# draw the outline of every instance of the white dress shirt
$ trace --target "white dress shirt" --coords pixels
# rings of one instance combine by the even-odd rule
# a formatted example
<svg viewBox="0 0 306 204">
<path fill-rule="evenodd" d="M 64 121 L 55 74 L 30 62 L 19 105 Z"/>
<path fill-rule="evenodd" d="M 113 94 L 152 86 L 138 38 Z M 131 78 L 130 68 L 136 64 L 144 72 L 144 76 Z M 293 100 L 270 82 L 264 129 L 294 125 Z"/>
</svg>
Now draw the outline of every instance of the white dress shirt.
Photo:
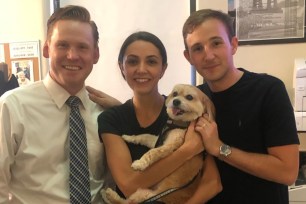
<svg viewBox="0 0 306 204">
<path fill-rule="evenodd" d="M 0 203 L 29 204 L 69 204 L 69 160 L 68 156 L 69 150 L 68 144 L 69 118 L 70 108 L 65 103 L 70 95 L 48 75 L 43 81 L 36 82 L 27 86 L 18 88 L 5 93 L 0 99 Z M 101 107 L 90 101 L 87 93 L 84 87 L 77 95 L 81 100 L 83 105 L 80 106 L 80 111 L 85 123 L 89 156 L 90 180 L 92 199 L 92 203 L 103 203 L 99 192 L 104 183 L 105 178 L 109 176 L 109 172 L 107 170 L 103 144 L 99 142 L 98 132 L 97 117 L 102 110 Z M 8 193 L 12 194 L 12 200 L 8 200 Z"/>
</svg>

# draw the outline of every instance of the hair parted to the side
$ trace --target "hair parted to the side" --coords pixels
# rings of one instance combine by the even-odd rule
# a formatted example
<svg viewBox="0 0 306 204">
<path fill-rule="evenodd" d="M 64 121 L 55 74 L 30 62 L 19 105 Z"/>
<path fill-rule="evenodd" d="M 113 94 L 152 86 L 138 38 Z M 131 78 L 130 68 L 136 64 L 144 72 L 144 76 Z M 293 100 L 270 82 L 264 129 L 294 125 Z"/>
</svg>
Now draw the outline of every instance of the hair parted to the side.
<svg viewBox="0 0 306 204">
<path fill-rule="evenodd" d="M 221 11 L 209 9 L 202 9 L 192 13 L 187 19 L 184 24 L 182 32 L 184 41 L 185 49 L 188 50 L 188 47 L 186 43 L 186 39 L 187 35 L 193 32 L 195 28 L 199 26 L 204 22 L 209 19 L 216 19 L 222 22 L 224 25 L 227 31 L 229 40 L 231 40 L 235 35 L 235 31 L 233 23 L 234 23 L 233 18 L 227 14 Z"/>
<path fill-rule="evenodd" d="M 53 31 L 54 26 L 58 21 L 63 20 L 73 20 L 88 23 L 92 26 L 92 31 L 95 43 L 95 46 L 98 46 L 99 38 L 99 34 L 98 29 L 94 21 L 91 20 L 91 17 L 89 12 L 85 7 L 73 5 L 67 5 L 69 6 L 62 7 L 57 9 L 50 17 L 47 22 L 47 38 L 49 41 L 51 35 Z"/>
</svg>

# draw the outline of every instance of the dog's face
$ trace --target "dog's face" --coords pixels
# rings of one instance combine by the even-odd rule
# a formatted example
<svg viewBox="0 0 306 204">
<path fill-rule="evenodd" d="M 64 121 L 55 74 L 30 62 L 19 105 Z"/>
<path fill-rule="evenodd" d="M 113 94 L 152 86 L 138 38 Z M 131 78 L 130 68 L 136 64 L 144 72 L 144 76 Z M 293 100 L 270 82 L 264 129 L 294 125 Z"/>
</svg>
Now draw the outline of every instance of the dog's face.
<svg viewBox="0 0 306 204">
<path fill-rule="evenodd" d="M 191 85 L 183 84 L 179 84 L 174 87 L 172 91 L 168 96 L 166 102 L 167 112 L 170 118 L 174 120 L 185 121 L 191 121 L 196 119 L 204 113 L 208 113 L 210 120 L 214 120 L 215 109 L 212 103 L 208 97 L 200 90 L 196 87 Z"/>
</svg>

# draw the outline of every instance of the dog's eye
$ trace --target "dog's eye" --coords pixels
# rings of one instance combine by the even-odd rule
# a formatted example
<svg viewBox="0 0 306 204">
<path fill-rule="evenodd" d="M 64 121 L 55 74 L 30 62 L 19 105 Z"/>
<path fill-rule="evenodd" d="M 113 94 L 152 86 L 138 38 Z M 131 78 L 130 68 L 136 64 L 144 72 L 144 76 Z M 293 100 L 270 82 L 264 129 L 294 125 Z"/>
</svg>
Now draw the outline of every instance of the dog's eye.
<svg viewBox="0 0 306 204">
<path fill-rule="evenodd" d="M 184 97 L 188 100 L 193 100 L 193 96 L 191 95 L 186 95 L 186 97 Z"/>
<path fill-rule="evenodd" d="M 178 94 L 178 92 L 173 92 L 173 97 L 176 97 Z"/>
</svg>

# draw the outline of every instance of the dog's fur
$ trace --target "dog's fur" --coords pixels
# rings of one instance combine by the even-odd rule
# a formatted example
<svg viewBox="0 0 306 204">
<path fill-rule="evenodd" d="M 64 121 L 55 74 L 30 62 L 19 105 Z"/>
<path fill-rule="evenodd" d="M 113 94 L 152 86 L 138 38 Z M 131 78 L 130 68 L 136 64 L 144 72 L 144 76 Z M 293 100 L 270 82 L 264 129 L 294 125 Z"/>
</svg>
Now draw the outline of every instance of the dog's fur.
<svg viewBox="0 0 306 204">
<path fill-rule="evenodd" d="M 198 186 L 201 174 L 197 174 L 202 170 L 203 162 L 203 155 L 199 154 L 185 163 L 151 189 L 139 189 L 126 200 L 119 197 L 118 194 L 111 189 L 102 190 L 102 195 L 106 202 L 113 204 L 118 204 L 129 203 L 130 201 L 138 203 L 146 200 L 156 195 L 169 189 L 182 186 L 188 183 L 194 178 L 196 178 L 191 184 L 184 188 L 162 197 L 158 200 L 168 204 L 176 204 L 185 203 L 193 194 Z M 171 93 L 166 100 L 167 113 L 173 121 L 188 122 L 195 120 L 204 113 L 208 113 L 210 121 L 214 120 L 215 109 L 211 101 L 204 93 L 194 86 L 183 84 L 178 84 L 173 89 Z M 123 135 L 123 139 L 132 143 L 146 145 L 152 149 L 142 156 L 140 160 L 137 160 L 132 163 L 132 168 L 141 171 L 145 169 L 155 162 L 167 156 L 177 149 L 183 144 L 186 131 L 186 129 L 175 128 L 167 132 L 166 138 L 162 146 L 154 148 L 156 141 L 158 137 L 148 134 L 137 135 L 133 136 Z"/>
</svg>

